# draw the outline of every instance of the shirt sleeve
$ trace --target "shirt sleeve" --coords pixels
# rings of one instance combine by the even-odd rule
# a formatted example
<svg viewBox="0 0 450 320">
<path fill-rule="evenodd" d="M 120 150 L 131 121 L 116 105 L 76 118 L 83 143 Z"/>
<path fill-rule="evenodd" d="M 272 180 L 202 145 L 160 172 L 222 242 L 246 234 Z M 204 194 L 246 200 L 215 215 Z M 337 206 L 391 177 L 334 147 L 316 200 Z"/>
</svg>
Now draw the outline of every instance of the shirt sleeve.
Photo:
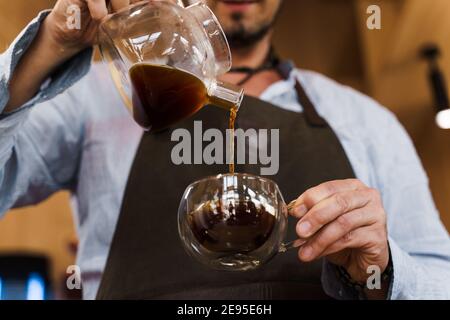
<svg viewBox="0 0 450 320">
<path fill-rule="evenodd" d="M 43 21 L 50 11 L 44 11 L 39 14 L 20 34 L 13 43 L 0 57 L 0 216 L 13 206 L 35 203 L 45 198 L 54 192 L 62 188 L 68 188 L 72 184 L 77 165 L 77 156 L 82 136 L 82 116 L 76 112 L 76 107 L 83 103 L 83 97 L 76 94 L 74 88 L 66 90 L 74 85 L 89 71 L 92 55 L 92 48 L 87 49 L 65 63 L 47 79 L 33 98 L 15 111 L 7 114 L 2 113 L 9 99 L 9 93 L 8 86 L 15 67 L 34 39 Z"/>
<path fill-rule="evenodd" d="M 387 216 L 389 243 L 394 271 L 388 295 L 388 299 L 450 299 L 450 238 L 441 221 L 430 191 L 427 177 L 410 137 L 392 113 L 370 101 L 372 111 L 367 120 L 361 119 L 365 123 L 364 128 L 365 134 L 360 134 L 366 146 L 370 161 L 367 165 L 371 167 L 376 181 L 374 186 L 381 192 L 383 203 Z M 336 298 L 344 299 L 357 297 L 354 292 L 341 283 L 335 272 L 335 267 L 326 261 L 322 279 L 326 291 Z"/>
<path fill-rule="evenodd" d="M 427 176 L 410 138 L 394 116 L 390 116 L 386 118 L 388 131 L 379 135 L 374 143 L 383 145 L 391 156 L 384 156 L 374 157 L 377 164 L 377 176 L 382 178 L 378 182 L 387 214 L 389 242 L 394 270 L 389 299 L 450 299 L 450 236 L 441 221 L 430 190 Z"/>
</svg>

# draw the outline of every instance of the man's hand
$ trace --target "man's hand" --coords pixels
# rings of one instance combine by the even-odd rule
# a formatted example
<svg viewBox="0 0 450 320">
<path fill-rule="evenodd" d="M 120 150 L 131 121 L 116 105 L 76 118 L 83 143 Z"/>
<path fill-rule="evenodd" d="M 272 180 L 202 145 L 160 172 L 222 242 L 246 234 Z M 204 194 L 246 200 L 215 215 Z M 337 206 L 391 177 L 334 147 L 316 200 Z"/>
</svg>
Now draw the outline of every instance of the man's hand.
<svg viewBox="0 0 450 320">
<path fill-rule="evenodd" d="M 43 22 L 39 31 L 33 42 L 21 58 L 11 78 L 9 89 L 10 97 L 8 102 L 3 111 L 6 113 L 12 112 L 34 96 L 43 82 L 53 70 L 87 47 L 93 45 L 97 38 L 98 28 L 101 22 L 108 14 L 108 3 L 110 3 L 113 12 L 139 0 L 58 0 L 51 12 Z M 80 28 L 70 28 L 68 22 L 70 12 L 68 9 L 75 6 L 80 9 Z"/>
<path fill-rule="evenodd" d="M 101 22 L 108 14 L 108 4 L 110 1 L 110 6 L 113 12 L 121 9 L 141 0 L 59 0 L 56 4 L 51 12 L 44 22 L 46 26 L 46 33 L 42 36 L 48 37 L 58 46 L 65 49 L 69 54 L 73 54 L 95 43 L 97 39 L 98 28 Z M 69 28 L 67 23 L 68 19 L 68 10 L 71 6 L 75 6 L 80 9 L 80 29 Z"/>
<path fill-rule="evenodd" d="M 299 238 L 306 241 L 299 250 L 299 260 L 306 262 L 324 257 L 334 264 L 345 268 L 354 281 L 365 284 L 368 277 L 367 268 L 372 265 L 378 266 L 383 273 L 389 263 L 389 252 L 386 225 L 386 216 L 379 192 L 366 186 L 358 180 L 354 179 L 327 182 L 306 191 L 290 207 L 289 213 L 295 217 L 300 219 L 296 227 Z"/>
</svg>

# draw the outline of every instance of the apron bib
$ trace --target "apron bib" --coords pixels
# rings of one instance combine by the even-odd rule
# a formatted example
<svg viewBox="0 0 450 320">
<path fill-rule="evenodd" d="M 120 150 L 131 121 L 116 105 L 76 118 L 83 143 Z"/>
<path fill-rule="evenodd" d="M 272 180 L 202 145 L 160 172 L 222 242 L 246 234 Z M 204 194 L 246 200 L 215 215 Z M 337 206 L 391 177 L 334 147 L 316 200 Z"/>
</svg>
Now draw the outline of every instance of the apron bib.
<svg viewBox="0 0 450 320">
<path fill-rule="evenodd" d="M 255 270 L 243 272 L 220 271 L 209 269 L 190 258 L 183 248 L 178 234 L 177 217 L 178 206 L 185 189 L 189 184 L 204 177 L 228 172 L 228 165 L 174 165 L 171 158 L 172 148 L 180 142 L 171 142 L 172 131 L 182 127 L 189 131 L 194 140 L 194 121 L 202 121 L 203 132 L 210 128 L 220 129 L 223 134 L 228 127 L 228 114 L 219 108 L 207 106 L 190 118 L 178 123 L 176 127 L 156 134 L 144 133 L 134 160 L 127 183 L 121 210 L 98 293 L 97 299 L 267 299 L 329 299 L 322 289 L 321 280 L 322 261 L 302 264 L 297 257 L 297 249 L 279 254 L 266 264 Z M 279 129 L 279 170 L 276 175 L 268 177 L 277 183 L 286 201 L 291 201 L 309 188 L 330 180 L 351 178 L 355 176 L 346 154 L 332 129 L 318 113 L 298 81 L 296 87 L 299 100 L 304 109 L 303 113 L 288 111 L 258 99 L 246 96 L 238 113 L 235 126 L 244 129 Z M 236 164 L 235 171 L 260 175 L 261 165 Z M 290 217 L 286 241 L 297 239 L 295 228 L 297 220 Z M 288 69 L 283 74 L 290 74 Z"/>
</svg>

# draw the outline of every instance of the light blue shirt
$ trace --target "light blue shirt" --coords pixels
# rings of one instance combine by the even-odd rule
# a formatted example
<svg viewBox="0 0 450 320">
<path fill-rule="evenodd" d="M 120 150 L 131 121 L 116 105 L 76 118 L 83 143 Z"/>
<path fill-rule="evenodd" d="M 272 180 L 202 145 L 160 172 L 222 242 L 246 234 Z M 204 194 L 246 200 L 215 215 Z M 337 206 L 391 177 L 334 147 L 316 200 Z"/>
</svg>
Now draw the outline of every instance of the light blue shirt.
<svg viewBox="0 0 450 320">
<path fill-rule="evenodd" d="M 74 217 L 80 242 L 77 261 L 82 271 L 84 298 L 91 299 L 95 297 L 117 220 L 127 177 L 142 133 L 141 129 L 134 123 L 114 87 L 107 70 L 103 65 L 90 66 L 92 49 L 88 49 L 69 61 L 45 82 L 36 96 L 13 114 L 1 114 L 8 100 L 8 82 L 17 63 L 35 36 L 44 16 L 43 12 L 22 32 L 8 50 L 0 56 L 0 215 L 14 207 L 34 204 L 61 190 L 70 190 L 73 195 Z M 334 129 L 346 152 L 357 177 L 369 186 L 380 190 L 388 219 L 388 231 L 394 271 L 389 295 L 390 299 L 450 299 L 450 238 L 440 220 L 429 189 L 427 177 L 410 139 L 393 114 L 366 96 L 313 72 L 294 70 L 287 81 L 280 81 L 270 86 L 259 98 L 290 110 L 302 112 L 294 88 L 295 79 L 299 79 L 320 113 Z M 336 276 L 333 264 L 325 263 L 322 275 L 323 286 L 330 296 L 341 299 L 353 297 Z"/>
</svg>

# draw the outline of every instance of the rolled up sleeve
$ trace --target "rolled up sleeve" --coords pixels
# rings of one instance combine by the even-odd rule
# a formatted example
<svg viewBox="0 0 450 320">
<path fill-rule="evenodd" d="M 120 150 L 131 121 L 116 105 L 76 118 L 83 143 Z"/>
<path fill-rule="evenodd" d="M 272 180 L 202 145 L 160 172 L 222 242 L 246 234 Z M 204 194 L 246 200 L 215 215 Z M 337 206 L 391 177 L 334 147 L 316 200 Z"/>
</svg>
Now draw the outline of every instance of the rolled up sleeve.
<svg viewBox="0 0 450 320">
<path fill-rule="evenodd" d="M 382 196 L 383 203 L 387 218 L 388 240 L 392 257 L 393 273 L 387 299 L 450 299 L 450 238 L 447 231 L 441 221 L 430 191 L 428 178 L 410 138 L 394 115 L 368 98 L 357 98 L 356 103 L 364 110 L 369 110 L 360 119 L 361 125 L 360 138 L 366 147 L 368 161 L 367 165 L 374 177 L 371 186 L 379 190 Z M 336 267 L 330 263 L 325 261 L 322 281 L 326 292 L 335 298 L 342 299 L 358 298 L 357 294 L 340 281 L 336 273 Z"/>
<path fill-rule="evenodd" d="M 380 133 L 375 137 L 371 148 L 376 169 L 376 174 L 388 220 L 388 234 L 394 272 L 389 297 L 391 299 L 450 299 L 450 237 L 441 221 L 430 190 L 428 178 L 413 144 L 407 133 L 393 115 L 387 114 L 384 119 L 386 131 Z M 376 144 L 382 146 L 383 152 L 375 153 Z"/>
<path fill-rule="evenodd" d="M 6 51 L 0 55 L 0 215 L 13 206 L 18 199 L 24 199 L 23 204 L 32 203 L 41 199 L 63 185 L 63 179 L 55 179 L 55 164 L 47 161 L 45 151 L 50 144 L 55 153 L 72 152 L 76 151 L 81 128 L 80 119 L 75 116 L 70 120 L 68 116 L 62 117 L 63 113 L 71 115 L 70 105 L 78 103 L 81 98 L 69 93 L 65 95 L 59 95 L 79 81 L 90 69 L 92 57 L 92 48 L 87 49 L 67 61 L 48 77 L 34 97 L 12 113 L 2 113 L 9 100 L 9 84 L 13 73 L 21 58 L 27 50 L 37 34 L 42 22 L 50 11 L 43 11 L 25 28 Z M 61 155 L 61 161 L 71 161 L 66 165 L 74 169 L 77 164 L 69 163 L 77 160 L 73 155 L 66 155 L 67 160 Z M 39 105 L 35 113 L 34 105 Z M 32 187 L 35 192 L 30 192 Z"/>
<path fill-rule="evenodd" d="M 70 59 L 62 65 L 54 72 L 50 76 L 43 84 L 40 89 L 34 97 L 13 113 L 16 113 L 33 105 L 39 103 L 49 100 L 61 93 L 80 79 L 90 70 L 93 49 L 90 47 Z M 0 64 L 1 68 L 0 83 L 0 119 L 4 118 L 10 115 L 1 114 L 9 99 L 9 93 L 8 86 L 12 75 L 19 61 L 31 44 L 36 36 L 43 20 L 46 18 L 50 11 L 43 11 L 34 19 L 27 26 L 19 35 L 5 52 L 0 55 Z"/>
</svg>

